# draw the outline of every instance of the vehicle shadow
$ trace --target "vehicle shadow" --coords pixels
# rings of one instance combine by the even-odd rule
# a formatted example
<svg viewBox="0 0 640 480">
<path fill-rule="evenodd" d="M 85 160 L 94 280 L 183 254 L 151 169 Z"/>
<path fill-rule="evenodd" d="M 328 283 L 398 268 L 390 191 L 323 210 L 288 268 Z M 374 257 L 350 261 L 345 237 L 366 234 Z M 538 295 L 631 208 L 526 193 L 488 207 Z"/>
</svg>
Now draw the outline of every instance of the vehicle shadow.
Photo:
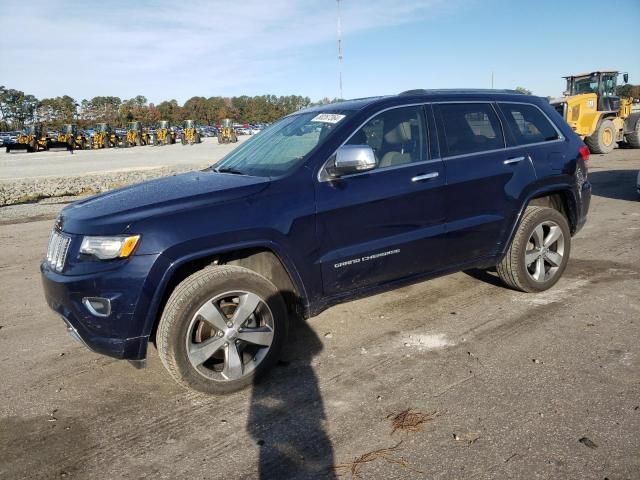
<svg viewBox="0 0 640 480">
<path fill-rule="evenodd" d="M 334 462 L 332 445 L 325 430 L 326 418 L 318 381 L 312 366 L 312 360 L 322 349 L 322 343 L 304 320 L 296 320 L 291 322 L 288 339 L 276 368 L 261 381 L 256 382 L 253 387 L 247 429 L 259 447 L 259 479 L 276 479 L 313 478 L 332 479 L 336 478 L 332 469 Z"/>
<path fill-rule="evenodd" d="M 486 269 L 472 269 L 464 270 L 463 273 L 475 279 L 494 286 L 508 289 L 498 276 L 494 267 Z"/>
<path fill-rule="evenodd" d="M 633 201 L 637 201 L 639 198 L 636 188 L 638 170 L 591 170 L 588 176 L 589 180 L 592 184 L 592 194 L 598 196 L 619 200 Z"/>
</svg>

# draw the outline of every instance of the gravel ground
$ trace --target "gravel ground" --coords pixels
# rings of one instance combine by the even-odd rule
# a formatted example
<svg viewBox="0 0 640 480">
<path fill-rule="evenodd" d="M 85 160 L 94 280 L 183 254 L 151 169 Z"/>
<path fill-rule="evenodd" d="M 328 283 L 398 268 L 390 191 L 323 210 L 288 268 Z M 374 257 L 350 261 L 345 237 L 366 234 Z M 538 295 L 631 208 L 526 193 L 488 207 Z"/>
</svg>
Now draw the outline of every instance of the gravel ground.
<svg viewBox="0 0 640 480">
<path fill-rule="evenodd" d="M 154 178 L 192 170 L 202 169 L 214 163 L 250 137 L 239 137 L 240 142 L 236 144 L 219 145 L 215 139 L 209 138 L 202 144 L 188 146 L 176 145 L 157 147 L 138 147 L 127 149 L 118 149 L 79 151 L 73 155 L 62 151 L 9 154 L 0 152 L 0 207 L 36 201 L 42 198 L 58 197 L 100 192 L 122 186 Z M 0 210 L 0 220 L 6 215 L 11 215 Z"/>
<path fill-rule="evenodd" d="M 170 379 L 152 347 L 146 370 L 94 354 L 68 337 L 62 322 L 43 301 L 38 269 L 51 226 L 50 220 L 0 225 L 0 451 L 0 479 L 112 478 L 133 479 L 282 479 L 335 478 L 333 466 L 348 480 L 351 461 L 368 453 L 368 461 L 358 466 L 362 479 L 640 479 L 640 206 L 634 183 L 640 164 L 640 150 L 620 150 L 606 157 L 593 156 L 589 163 L 594 192 L 588 224 L 573 240 L 570 263 L 561 281 L 547 293 L 525 294 L 503 288 L 491 272 L 462 272 L 334 307 L 292 329 L 281 364 L 262 383 L 228 396 L 206 396 L 183 390 Z M 389 416 L 410 409 L 430 415 L 419 428 L 394 432 Z M 399 445 L 384 457 L 370 452 Z"/>
</svg>

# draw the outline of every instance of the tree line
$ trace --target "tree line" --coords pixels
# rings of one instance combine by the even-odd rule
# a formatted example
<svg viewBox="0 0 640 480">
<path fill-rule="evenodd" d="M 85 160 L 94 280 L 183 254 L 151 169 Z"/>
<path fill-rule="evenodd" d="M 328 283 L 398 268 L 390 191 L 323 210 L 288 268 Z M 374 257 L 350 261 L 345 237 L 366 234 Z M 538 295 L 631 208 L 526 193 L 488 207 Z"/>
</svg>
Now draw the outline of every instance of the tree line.
<svg viewBox="0 0 640 480">
<path fill-rule="evenodd" d="M 163 101 L 157 105 L 149 102 L 146 97 L 139 95 L 130 99 L 123 99 L 113 96 L 98 96 L 91 99 L 77 100 L 67 95 L 59 97 L 38 99 L 33 95 L 17 90 L 0 86 L 0 130 L 16 130 L 36 122 L 43 122 L 50 128 L 55 129 L 66 123 L 77 123 L 82 129 L 103 121 L 115 126 L 122 126 L 131 121 L 140 121 L 150 126 L 161 120 L 167 120 L 173 124 L 178 124 L 187 119 L 192 119 L 203 125 L 213 125 L 226 118 L 245 123 L 270 123 L 284 116 L 309 106 L 334 102 L 338 100 L 326 98 L 314 104 L 310 98 L 296 95 L 280 96 L 273 95 L 222 97 L 218 96 L 210 97 L 194 96 L 181 105 L 174 99 Z"/>
</svg>

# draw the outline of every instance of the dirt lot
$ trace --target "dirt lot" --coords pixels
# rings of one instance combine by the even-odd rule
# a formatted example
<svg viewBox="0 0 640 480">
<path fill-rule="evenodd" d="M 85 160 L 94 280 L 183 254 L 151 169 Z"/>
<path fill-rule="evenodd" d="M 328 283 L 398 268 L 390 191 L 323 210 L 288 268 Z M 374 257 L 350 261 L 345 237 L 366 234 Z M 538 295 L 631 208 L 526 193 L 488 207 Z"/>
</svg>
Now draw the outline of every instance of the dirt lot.
<svg viewBox="0 0 640 480">
<path fill-rule="evenodd" d="M 639 479 L 640 475 L 640 208 L 634 180 L 640 167 L 640 151 L 619 150 L 606 157 L 591 157 L 590 166 L 594 192 L 589 223 L 574 240 L 571 261 L 563 278 L 553 290 L 537 295 L 517 293 L 501 287 L 489 272 L 460 273 L 335 307 L 295 329 L 284 359 L 266 381 L 246 391 L 223 397 L 208 397 L 183 390 L 170 380 L 153 349 L 147 370 L 93 354 L 67 336 L 62 321 L 47 309 L 40 288 L 38 267 L 51 225 L 51 220 L 0 225 L 0 471 L 0 478 L 271 478 L 351 478 L 350 462 L 364 454 L 399 444 L 396 450 L 370 455 L 357 468 L 364 479 L 457 478 Z M 393 431 L 387 416 L 408 409 L 434 415 L 414 431 Z M 348 465 L 333 472 L 332 465 Z"/>
</svg>

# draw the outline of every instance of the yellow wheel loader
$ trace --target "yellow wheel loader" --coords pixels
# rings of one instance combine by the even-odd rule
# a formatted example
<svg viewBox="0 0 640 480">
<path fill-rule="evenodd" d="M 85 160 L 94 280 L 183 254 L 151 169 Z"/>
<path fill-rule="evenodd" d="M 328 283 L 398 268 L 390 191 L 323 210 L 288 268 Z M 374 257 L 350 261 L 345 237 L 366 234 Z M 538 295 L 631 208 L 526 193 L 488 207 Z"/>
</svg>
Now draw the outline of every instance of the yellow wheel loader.
<svg viewBox="0 0 640 480">
<path fill-rule="evenodd" d="M 612 71 L 599 71 L 569 76 L 565 77 L 567 86 L 562 98 L 550 101 L 556 110 L 560 113 L 570 126 L 585 142 L 592 153 L 599 154 L 610 153 L 619 142 L 625 142 L 635 148 L 640 148 L 640 112 L 631 113 L 632 98 L 618 96 L 616 92 L 617 79 L 621 72 Z M 624 72 L 623 77 L 624 82 L 628 83 L 628 74 Z"/>
<path fill-rule="evenodd" d="M 37 152 L 43 150 L 48 150 L 51 144 L 51 140 L 41 124 L 37 124 L 35 125 L 27 126 L 22 134 L 18 135 L 15 143 L 7 144 L 6 147 L 6 152 L 9 153 L 12 151 L 18 151 Z"/>
<path fill-rule="evenodd" d="M 231 119 L 223 119 L 221 123 L 221 127 L 218 133 L 217 139 L 219 144 L 226 143 L 236 143 L 238 140 L 237 136 L 233 128 L 233 124 Z"/>
<path fill-rule="evenodd" d="M 155 143 L 157 145 L 169 145 L 175 143 L 175 133 L 170 130 L 170 125 L 169 121 L 160 121 L 157 130 L 156 128 Z"/>
<path fill-rule="evenodd" d="M 128 122 L 126 139 L 125 146 L 140 146 L 147 145 L 148 141 L 148 134 L 144 132 L 140 121 Z"/>
<path fill-rule="evenodd" d="M 200 134 L 198 131 L 194 120 L 185 120 L 183 123 L 183 130 L 181 136 L 181 142 L 183 145 L 190 144 L 201 143 L 201 139 Z"/>
<path fill-rule="evenodd" d="M 119 137 L 113 130 L 109 124 L 105 123 L 98 123 L 95 128 L 95 132 L 92 138 L 92 148 L 96 149 L 109 148 L 117 147 L 120 141 Z"/>
<path fill-rule="evenodd" d="M 65 124 L 58 135 L 56 140 L 51 142 L 50 148 L 56 148 L 79 149 L 79 150 L 87 148 L 90 146 L 86 136 L 78 127 L 76 124 Z"/>
</svg>

